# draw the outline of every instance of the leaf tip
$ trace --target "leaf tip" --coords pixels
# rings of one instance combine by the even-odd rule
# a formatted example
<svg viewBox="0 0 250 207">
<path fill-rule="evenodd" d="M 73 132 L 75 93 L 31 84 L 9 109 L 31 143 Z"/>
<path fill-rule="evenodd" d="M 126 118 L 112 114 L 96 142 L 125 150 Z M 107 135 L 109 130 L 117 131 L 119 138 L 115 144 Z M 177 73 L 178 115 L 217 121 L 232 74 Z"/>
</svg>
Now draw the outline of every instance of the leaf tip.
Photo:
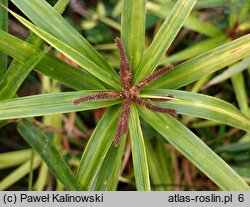
<svg viewBox="0 0 250 207">
<path fill-rule="evenodd" d="M 0 4 L 3 8 L 9 12 L 11 12 L 11 10 L 7 7 L 1 3 Z"/>
</svg>

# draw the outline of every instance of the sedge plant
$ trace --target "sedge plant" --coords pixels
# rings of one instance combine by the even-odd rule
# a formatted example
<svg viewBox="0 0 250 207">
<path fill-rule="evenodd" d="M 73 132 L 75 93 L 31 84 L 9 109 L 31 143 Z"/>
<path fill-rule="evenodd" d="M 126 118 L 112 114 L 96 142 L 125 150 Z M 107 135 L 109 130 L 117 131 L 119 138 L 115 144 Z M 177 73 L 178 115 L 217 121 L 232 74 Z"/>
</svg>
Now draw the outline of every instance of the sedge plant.
<svg viewBox="0 0 250 207">
<path fill-rule="evenodd" d="M 155 8 L 145 0 L 132 1 L 128 0 L 122 1 L 120 38 L 115 39 L 120 57 L 120 76 L 114 69 L 90 44 L 87 40 L 74 29 L 56 10 L 61 8 L 53 8 L 44 0 L 23 1 L 19 0 L 11 0 L 30 20 L 30 21 L 7 9 L 12 15 L 33 32 L 34 37 L 37 41 L 29 40 L 25 41 L 11 35 L 4 30 L 0 30 L 0 50 L 14 59 L 16 67 L 10 66 L 7 71 L 3 71 L 4 75 L 0 83 L 0 119 L 5 125 L 7 120 L 18 119 L 17 129 L 21 135 L 38 154 L 34 154 L 32 169 L 36 168 L 43 161 L 59 181 L 69 190 L 116 190 L 119 182 L 121 167 L 126 144 L 130 140 L 131 146 L 134 176 L 137 190 L 151 191 L 149 158 L 147 154 L 153 151 L 144 138 L 146 135 L 141 126 L 142 120 L 156 130 L 162 137 L 187 158 L 222 190 L 250 190 L 248 184 L 224 161 L 188 128 L 177 119 L 179 114 L 188 115 L 213 121 L 240 129 L 246 132 L 250 131 L 250 120 L 247 116 L 231 104 L 220 99 L 198 93 L 184 91 L 178 89 L 202 78 L 249 56 L 250 52 L 250 35 L 245 35 L 228 42 L 220 39 L 220 46 L 203 51 L 174 66 L 169 65 L 164 55 L 183 26 L 191 26 L 191 21 L 196 21 L 191 12 L 195 6 L 199 5 L 199 1 L 193 0 L 180 0 L 170 4 L 168 13 L 148 48 L 145 48 L 145 33 L 146 7 Z M 79 163 L 76 164 L 76 172 L 73 172 L 62 156 L 62 152 L 41 128 L 36 125 L 36 121 L 30 117 L 42 116 L 97 109 L 108 107 L 85 146 Z M 78 91 L 50 93 L 21 97 L 14 97 L 17 90 L 32 69 Z M 82 69 L 76 69 L 47 53 L 52 48 L 40 49 L 43 41 L 62 53 L 79 65 Z M 0 182 L 0 188 L 7 187 L 8 177 Z M 30 166 L 30 162 L 25 162 L 16 174 L 20 173 L 25 167 Z M 57 5 L 67 5 L 68 0 L 59 0 Z M 157 69 L 160 64 L 168 64 L 160 69 Z"/>
</svg>

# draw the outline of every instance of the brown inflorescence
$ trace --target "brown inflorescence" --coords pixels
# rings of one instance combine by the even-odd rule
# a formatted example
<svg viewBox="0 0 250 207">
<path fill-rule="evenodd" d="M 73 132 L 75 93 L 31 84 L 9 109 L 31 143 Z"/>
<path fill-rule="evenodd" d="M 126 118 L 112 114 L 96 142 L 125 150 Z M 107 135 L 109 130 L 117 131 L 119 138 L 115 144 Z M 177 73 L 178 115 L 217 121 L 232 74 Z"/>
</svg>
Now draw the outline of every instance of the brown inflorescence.
<svg viewBox="0 0 250 207">
<path fill-rule="evenodd" d="M 103 92 L 87 95 L 81 98 L 77 99 L 72 102 L 75 104 L 79 104 L 84 102 L 97 100 L 100 99 L 108 99 L 115 98 L 124 100 L 121 109 L 114 140 L 114 145 L 118 146 L 121 138 L 123 134 L 127 134 L 129 129 L 129 120 L 131 108 L 131 103 L 133 102 L 139 104 L 137 105 L 143 106 L 152 111 L 166 113 L 172 115 L 176 115 L 176 110 L 169 108 L 157 106 L 150 103 L 146 101 L 139 97 L 140 90 L 173 69 L 172 65 L 160 69 L 156 71 L 139 82 L 132 87 L 132 76 L 131 67 L 127 56 L 121 40 L 117 37 L 115 40 L 120 56 L 120 77 L 121 83 L 123 90 L 121 91 Z M 171 95 L 167 95 L 163 98 L 150 98 L 151 101 L 168 101 L 175 97 Z"/>
</svg>

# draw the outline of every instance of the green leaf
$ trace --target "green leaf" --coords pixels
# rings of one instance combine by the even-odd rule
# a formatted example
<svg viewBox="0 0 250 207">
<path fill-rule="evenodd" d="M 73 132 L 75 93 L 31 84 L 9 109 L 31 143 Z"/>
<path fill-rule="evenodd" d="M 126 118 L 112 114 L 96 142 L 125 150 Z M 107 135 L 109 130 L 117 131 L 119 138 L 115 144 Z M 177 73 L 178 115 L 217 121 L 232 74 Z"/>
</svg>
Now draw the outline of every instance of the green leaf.
<svg viewBox="0 0 250 207">
<path fill-rule="evenodd" d="M 30 172 L 31 160 L 29 160 L 21 165 L 13 171 L 10 173 L 4 178 L 0 181 L 0 191 L 5 190 L 12 185 L 23 178 L 24 177 Z M 41 161 L 40 157 L 37 154 L 34 158 L 32 168 L 33 171 L 35 169 L 40 165 Z"/>
<path fill-rule="evenodd" d="M 222 36 L 219 36 L 203 40 L 197 43 L 192 43 L 192 45 L 187 48 L 175 53 L 174 54 L 164 58 L 161 63 L 163 65 L 175 62 L 180 62 L 191 58 L 197 55 L 199 55 L 218 46 L 219 46 L 228 41 L 228 38 L 224 35 L 220 35 Z"/>
<path fill-rule="evenodd" d="M 113 88 L 120 89 L 121 87 L 119 83 L 118 74 L 114 71 L 115 75 L 109 71 L 105 70 L 90 60 L 84 55 L 76 50 L 65 43 L 56 38 L 38 27 L 37 27 L 26 20 L 19 15 L 9 10 L 8 11 L 23 24 L 39 36 L 68 57 L 77 63 L 82 67 L 88 71 L 90 73 L 107 84 L 113 87 Z"/>
<path fill-rule="evenodd" d="M 221 146 L 217 147 L 215 151 L 218 153 L 228 152 L 229 153 L 235 153 L 236 156 L 236 153 L 239 153 L 243 151 L 249 152 L 250 148 L 250 142 L 246 142 L 248 141 L 244 142 L 238 142 L 230 144 L 228 144 Z"/>
<path fill-rule="evenodd" d="M 240 38 L 204 53 L 176 66 L 174 70 L 164 75 L 153 83 L 148 86 L 148 88 L 179 88 L 199 79 L 204 76 L 212 73 L 222 68 L 238 61 L 250 55 L 250 35 L 247 35 Z"/>
<path fill-rule="evenodd" d="M 34 191 L 42 191 L 46 185 L 46 184 L 48 180 L 47 177 L 48 179 L 48 174 L 49 170 L 45 162 L 42 162 L 40 167 L 39 170 L 38 175 L 36 181 L 33 186 Z"/>
<path fill-rule="evenodd" d="M 163 102 L 155 102 L 155 104 L 166 107 L 175 108 L 178 113 L 202 118 L 215 121 L 235 127 L 239 128 L 246 131 L 250 132 L 250 120 L 234 106 L 220 99 L 200 94 L 175 90 L 156 89 L 154 90 L 144 90 L 141 96 L 146 98 L 153 97 L 163 97 L 169 94 L 174 95 L 176 99 L 171 101 Z"/>
<path fill-rule="evenodd" d="M 209 81 L 212 75 L 210 74 L 205 76 L 204 76 L 195 82 L 190 90 L 190 92 L 197 93 L 200 91 L 207 81 Z"/>
<path fill-rule="evenodd" d="M 193 123 L 190 125 L 192 128 L 198 128 L 207 127 L 220 125 L 218 123 L 213 121 L 207 120 L 203 121 L 201 121 Z"/>
<path fill-rule="evenodd" d="M 70 1 L 71 0 L 57 0 L 56 4 L 53 6 L 54 10 L 60 14 L 60 15 L 64 12 Z"/>
<path fill-rule="evenodd" d="M 171 168 L 172 164 L 170 160 L 170 151 L 169 153 L 166 149 L 165 142 L 159 139 L 155 140 L 156 142 L 156 147 L 153 142 L 152 144 L 149 139 L 146 138 L 145 141 L 147 157 L 148 161 L 149 169 L 150 176 L 153 190 L 161 191 L 172 190 L 174 189 L 168 184 L 173 183 L 174 183 L 172 174 L 174 174 L 174 170 L 175 169 Z M 155 146 L 155 150 L 154 151 L 153 146 Z"/>
<path fill-rule="evenodd" d="M 111 145 L 100 168 L 98 173 L 96 177 L 95 178 L 94 186 L 91 187 L 91 190 L 100 191 L 113 191 L 117 189 L 117 187 L 119 180 L 118 180 L 120 173 L 120 169 L 124 152 L 124 150 L 126 142 L 126 136 L 123 136 L 120 144 L 117 148 L 113 145 Z"/>
<path fill-rule="evenodd" d="M 145 37 L 145 30 L 146 8 L 146 0 L 123 0 L 123 7 L 121 24 L 122 26 L 121 34 L 122 38 L 122 41 L 125 47 L 127 55 L 129 59 L 131 65 L 132 71 L 136 70 L 139 64 L 142 57 L 144 51 Z"/>
<path fill-rule="evenodd" d="M 75 92 L 69 92 L 53 93 L 38 95 L 24 97 L 8 100 L 0 101 L 0 120 L 4 120 L 8 119 L 30 117 L 48 115 L 62 113 L 66 113 L 76 111 L 80 111 L 110 106 L 115 104 L 120 103 L 120 100 L 110 99 L 106 99 L 83 103 L 85 104 L 74 105 L 73 102 L 76 99 L 89 94 L 95 93 L 100 91 L 79 91 Z"/>
<path fill-rule="evenodd" d="M 13 151 L 11 152 L 0 153 L 0 169 L 3 169 L 15 166 L 20 164 L 28 160 L 31 156 L 31 149 L 26 149 L 24 150 Z"/>
<path fill-rule="evenodd" d="M 245 20 L 250 19 L 248 18 L 249 16 L 250 6 L 250 2 L 248 1 L 244 1 L 242 2 L 241 2 L 239 10 L 240 10 L 238 15 L 238 19 L 239 23 L 241 23 Z"/>
<path fill-rule="evenodd" d="M 8 5 L 8 0 L 0 0 L 0 25 L 0 29 L 6 31 L 7 33 L 8 29 L 8 13 L 1 5 L 2 4 L 7 7 Z M 4 77 L 3 76 L 7 70 L 7 55 L 0 51 L 0 77 Z"/>
<path fill-rule="evenodd" d="M 226 0 L 201 0 L 197 1 L 197 2 L 195 6 L 196 9 L 209 8 L 224 6 L 226 6 L 230 5 L 235 6 L 235 3 L 231 3 L 230 1 Z"/>
<path fill-rule="evenodd" d="M 225 34 L 224 33 L 221 29 L 219 29 L 215 26 L 210 23 L 211 22 L 206 22 L 193 15 L 190 15 L 188 19 L 187 17 L 187 20 L 184 25 L 185 27 L 186 28 L 193 31 L 198 32 L 209 37 L 215 37 L 221 35 Z"/>
<path fill-rule="evenodd" d="M 6 74 L 0 82 L 0 100 L 7 99 L 12 97 L 16 94 L 15 93 L 25 78 L 33 68 L 32 67 L 28 69 L 25 66 L 14 59 L 11 63 Z M 44 41 L 38 37 L 38 36 L 33 33 L 31 33 L 26 40 L 28 42 L 34 45 L 34 46 L 41 47 Z M 69 0 L 60 0 L 55 4 L 54 8 L 61 14 L 62 13 L 69 2 Z M 35 55 L 33 56 L 38 56 L 39 54 L 39 53 Z"/>
<path fill-rule="evenodd" d="M 194 8 L 197 9 L 201 9 L 206 8 L 204 9 L 216 7 L 228 6 L 232 5 L 230 6 L 236 6 L 234 1 L 234 3 L 230 2 L 232 1 L 226 0 L 198 0 L 195 5 Z M 174 6 L 174 1 L 168 0 L 159 0 L 156 2 L 163 2 L 165 6 L 172 7 Z M 151 3 L 150 1 L 149 3 Z"/>
<path fill-rule="evenodd" d="M 139 116 L 135 105 L 133 103 L 131 106 L 131 113 L 129 123 L 129 131 L 131 139 L 132 154 L 134 170 L 136 185 L 137 190 L 140 191 L 149 191 L 151 190 L 150 183 L 148 165 L 146 152 L 144 140 L 141 127 L 140 124 Z"/>
<path fill-rule="evenodd" d="M 220 74 L 216 76 L 207 83 L 203 88 L 207 88 L 213 86 L 211 85 L 219 84 L 224 81 L 238 73 L 239 73 L 246 69 L 250 66 L 250 57 L 248 57 L 243 60 L 238 62 L 233 65 L 232 65 L 227 69 Z"/>
<path fill-rule="evenodd" d="M 153 72 L 163 56 L 173 41 L 179 31 L 183 25 L 185 21 L 192 9 L 196 1 L 197 0 L 178 0 L 178 1 L 165 21 L 157 33 L 153 41 L 147 51 L 143 57 L 137 70 L 134 77 L 134 83 L 136 83 L 141 80 L 146 76 Z"/>
<path fill-rule="evenodd" d="M 191 30 L 210 37 L 215 37 L 219 35 L 223 35 L 223 31 L 219 29 L 215 26 L 208 22 L 206 22 L 200 19 L 194 15 L 190 14 L 183 26 L 187 29 Z M 149 11 L 150 12 L 156 16 L 164 19 L 168 16 L 171 9 L 174 5 L 173 3 L 169 4 L 162 4 L 158 3 L 148 2 L 147 4 L 147 8 Z M 196 6 L 199 1 L 194 5 Z"/>
<path fill-rule="evenodd" d="M 100 68 L 109 73 L 115 77 L 119 77 L 112 67 L 107 64 L 107 63 L 100 55 L 87 41 L 82 35 L 78 32 L 54 9 L 44 0 L 36 0 L 28 1 L 18 0 L 11 0 L 23 13 L 27 15 L 29 19 L 40 28 L 46 32 L 53 36 L 57 39 L 63 42 L 67 45 L 72 48 L 76 51 L 81 54 L 87 59 L 94 63 Z"/>
<path fill-rule="evenodd" d="M 18 67 L 16 71 L 14 66 L 14 70 L 8 70 L 5 74 L 3 78 L 0 83 L 0 89 L 1 87 L 0 94 L 0 100 L 7 99 L 13 97 L 24 80 L 27 76 L 32 70 L 41 60 L 51 48 L 52 47 L 48 47 L 46 50 L 42 50 L 41 52 L 36 55 L 32 57 L 20 68 Z"/>
<path fill-rule="evenodd" d="M 250 189 L 249 187 L 238 174 L 234 172 L 230 166 L 229 166 L 217 155 L 194 134 L 174 118 L 168 115 L 153 112 L 144 108 L 145 107 L 140 107 L 139 110 L 140 116 L 154 128 L 169 142 L 176 148 L 186 157 L 192 162 L 204 173 L 215 183 L 223 190 L 245 191 Z"/>
<path fill-rule="evenodd" d="M 233 86 L 234 91 L 239 107 L 244 114 L 249 117 L 250 117 L 250 112 L 249 108 L 247 92 L 246 90 L 244 78 L 242 73 L 237 73 L 239 74 L 234 75 L 231 79 Z"/>
<path fill-rule="evenodd" d="M 247 183 L 248 182 L 250 181 L 250 169 L 246 167 L 235 167 L 234 170 L 240 175 L 244 178 L 244 181 L 245 179 Z"/>
<path fill-rule="evenodd" d="M 93 182 L 97 172 L 103 161 L 113 141 L 114 135 L 116 129 L 119 112 L 118 107 L 111 107 L 104 115 L 99 122 L 94 131 L 83 153 L 77 172 L 77 178 L 83 190 L 89 190 Z"/>
<path fill-rule="evenodd" d="M 104 88 L 100 81 L 98 81 L 95 77 L 84 71 L 75 68 L 62 61 L 55 57 L 50 55 L 46 55 L 38 64 L 35 69 L 36 71 L 55 79 L 68 86 L 77 89 L 83 89 Z M 37 55 L 42 50 L 34 46 L 5 32 L 0 29 L 0 50 L 1 50 L 11 56 L 19 62 L 23 64 L 29 60 L 31 56 Z M 11 67 L 16 67 L 15 65 Z"/>
<path fill-rule="evenodd" d="M 36 151 L 46 163 L 49 168 L 54 175 L 70 190 L 80 190 L 80 187 L 71 170 L 57 150 L 54 146 L 52 142 L 49 137 L 48 137 L 40 130 L 33 125 L 30 121 L 26 120 L 22 120 L 18 125 L 18 128 L 17 126 L 19 132 L 22 136 Z"/>
</svg>

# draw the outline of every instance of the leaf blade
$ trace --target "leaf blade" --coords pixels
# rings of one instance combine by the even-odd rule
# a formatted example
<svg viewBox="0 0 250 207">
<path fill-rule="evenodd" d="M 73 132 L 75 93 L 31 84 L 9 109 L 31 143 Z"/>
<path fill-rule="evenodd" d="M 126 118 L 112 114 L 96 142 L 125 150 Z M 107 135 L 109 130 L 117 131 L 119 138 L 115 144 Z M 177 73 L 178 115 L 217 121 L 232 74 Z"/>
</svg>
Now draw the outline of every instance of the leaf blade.
<svg viewBox="0 0 250 207">
<path fill-rule="evenodd" d="M 26 150 L 18 150 L 10 152 L 0 153 L 0 169 L 5 169 L 11 167 L 16 166 L 28 160 L 29 160 L 30 157 L 32 152 L 31 151 L 33 150 L 29 149 L 24 149 Z"/>
<path fill-rule="evenodd" d="M 26 120 L 22 120 L 18 125 L 17 129 L 22 136 L 37 152 L 46 163 L 51 171 L 68 189 L 73 190 L 80 190 L 80 187 L 71 170 L 62 157 L 53 145 L 50 139 L 41 131 L 34 126 L 30 121 Z"/>
<path fill-rule="evenodd" d="M 0 98 L 1 100 L 6 99 L 8 99 L 14 96 L 18 89 L 21 85 L 24 80 L 27 76 L 42 59 L 51 48 L 52 47 L 50 47 L 46 49 L 41 51 L 41 52 L 34 56 L 29 59 L 21 68 L 17 67 L 11 67 L 15 70 L 10 70 L 10 69 L 6 72 L 3 78 L 0 83 L 0 89 L 1 87 L 0 94 Z M 15 69 L 20 69 L 18 70 Z"/>
<path fill-rule="evenodd" d="M 234 91 L 239 107 L 242 112 L 243 113 L 247 116 L 250 117 L 250 112 L 248 102 L 248 98 L 246 89 L 245 84 L 244 78 L 242 73 L 239 73 L 230 78 L 233 86 Z"/>
<path fill-rule="evenodd" d="M 10 0 L 38 26 L 53 36 L 71 47 L 78 52 L 85 56 L 97 65 L 113 75 L 115 77 L 117 75 L 113 68 L 107 64 L 107 63 L 101 56 L 88 42 L 83 36 L 79 33 L 60 15 L 44 0 L 25 1 L 25 3 L 21 0 Z"/>
<path fill-rule="evenodd" d="M 83 89 L 104 88 L 100 81 L 90 74 L 85 71 L 78 69 L 74 68 L 61 60 L 50 55 L 46 55 L 36 67 L 35 70 L 38 72 L 48 76 L 59 81 L 64 84 L 70 87 L 81 90 Z M 5 32 L 0 29 L 0 50 L 1 50 L 9 55 L 22 64 L 28 61 L 30 57 L 38 54 L 42 50 L 34 46 Z"/>
<path fill-rule="evenodd" d="M 12 97 L 16 94 L 15 93 L 25 78 L 34 67 L 30 68 L 26 70 L 24 65 L 23 65 L 16 60 L 14 58 L 11 63 L 6 73 L 3 78 L 0 82 L 0 100 L 7 99 Z M 27 42 L 32 44 L 37 47 L 41 47 L 43 43 L 43 40 L 41 39 L 33 33 L 31 33 L 26 40 Z M 54 7 L 57 12 L 61 14 L 65 9 L 69 2 L 69 0 L 58 0 Z M 13 40 L 12 44 L 15 44 Z M 34 55 L 37 56 L 38 54 Z M 1 9 L 3 9 L 2 6 Z M 27 64 L 27 63 L 28 62 L 24 63 Z"/>
<path fill-rule="evenodd" d="M 84 151 L 81 159 L 80 164 L 77 170 L 77 178 L 83 190 L 89 190 L 97 172 L 103 161 L 103 160 L 107 153 L 109 148 L 112 143 L 115 131 L 119 112 L 118 107 L 111 107 L 104 115 L 101 119 L 94 131 Z"/>
<path fill-rule="evenodd" d="M 220 74 L 212 78 L 204 87 L 205 88 L 211 87 L 213 85 L 218 84 L 237 74 L 238 73 L 239 73 L 246 69 L 250 66 L 250 57 L 248 57 L 230 66 L 224 71 Z"/>
<path fill-rule="evenodd" d="M 145 30 L 146 8 L 146 0 L 139 0 L 135 1 L 131 0 L 124 0 L 123 3 L 122 17 L 121 24 L 122 25 L 121 36 L 123 44 L 124 44 L 127 55 L 130 62 L 132 71 L 136 70 L 139 64 L 143 54 L 144 49 L 145 35 Z"/>
<path fill-rule="evenodd" d="M 134 79 L 134 83 L 136 83 L 141 80 L 146 76 L 153 72 L 159 62 L 164 55 L 167 50 L 177 34 L 183 25 L 185 21 L 192 9 L 196 1 L 197 0 L 179 0 L 171 11 L 171 12 L 164 22 L 160 29 L 157 33 L 153 41 L 145 54 L 142 59 L 135 74 Z"/>
<path fill-rule="evenodd" d="M 122 137 L 120 145 L 118 147 L 112 146 L 111 145 L 100 168 L 98 174 L 95 179 L 94 183 L 96 182 L 95 186 L 91 186 L 91 190 L 100 191 L 114 191 L 118 188 L 117 187 L 119 181 L 120 169 L 122 161 L 123 154 L 126 142 L 126 137 Z"/>
<path fill-rule="evenodd" d="M 8 14 L 1 5 L 0 8 L 0 29 L 4 31 L 8 32 Z M 7 70 L 7 55 L 0 51 L 0 77 L 4 77 L 3 76 Z M 8 5 L 8 0 L 0 0 L 0 4 L 1 4 L 7 7 Z"/>
<path fill-rule="evenodd" d="M 78 91 L 76 92 L 69 92 L 53 93 L 38 95 L 24 97 L 1 101 L 0 104 L 0 120 L 4 120 L 8 119 L 17 118 L 31 117 L 47 115 L 62 113 L 66 113 L 75 111 L 79 111 L 92 109 L 110 106 L 115 104 L 120 103 L 120 100 L 114 99 L 102 100 L 91 102 L 87 102 L 83 104 L 75 105 L 73 104 L 73 100 L 88 94 L 94 93 L 99 91 Z"/>
<path fill-rule="evenodd" d="M 110 71 L 105 70 L 90 60 L 73 48 L 43 30 L 38 27 L 37 27 L 19 15 L 10 10 L 8 10 L 12 15 L 28 28 L 31 30 L 54 47 L 77 63 L 82 67 L 88 71 L 90 73 L 106 83 L 111 86 L 111 87 L 120 89 L 121 87 L 119 83 L 118 75 L 116 72 L 112 73 L 110 73 Z"/>
<path fill-rule="evenodd" d="M 250 55 L 250 35 L 245 35 L 245 36 L 220 46 L 216 48 L 204 53 L 176 66 L 173 70 L 168 73 L 164 75 L 149 86 L 147 88 L 168 88 L 175 89 L 186 85 L 204 76 L 212 73 L 222 68 L 247 57 Z"/>
<path fill-rule="evenodd" d="M 205 95 L 194 93 L 175 90 L 156 89 L 154 90 L 144 90 L 143 94 L 149 94 L 142 97 L 163 97 L 167 95 L 165 94 L 170 94 L 175 96 L 176 100 L 154 103 L 164 107 L 172 107 L 176 109 L 179 114 L 189 115 L 206 119 L 214 121 L 236 127 L 246 131 L 250 131 L 250 120 L 234 106 L 220 99 L 213 97 Z"/>
<path fill-rule="evenodd" d="M 226 36 L 222 35 L 220 36 L 219 36 L 207 39 L 194 44 L 187 48 L 175 53 L 174 54 L 164 58 L 161 62 L 163 65 L 175 62 L 181 62 L 185 60 L 187 60 L 191 58 L 201 54 L 205 52 L 221 45 L 228 41 L 228 39 Z"/>
<path fill-rule="evenodd" d="M 197 137 L 190 131 L 175 119 L 172 117 L 157 113 L 154 113 L 144 108 L 140 107 L 139 110 L 140 116 L 154 128 L 168 141 L 182 153 L 186 157 L 198 167 L 204 173 L 223 190 L 235 190 L 242 191 L 249 190 L 249 187 L 238 174 L 233 171 L 231 167 L 230 167 L 218 156 L 206 145 Z"/>
<path fill-rule="evenodd" d="M 132 156 L 133 162 L 134 170 L 136 185 L 138 191 L 150 191 L 151 189 L 149 175 L 148 165 L 146 151 L 142 131 L 140 124 L 139 117 L 136 107 L 133 103 L 131 109 L 131 113 L 129 123 L 129 131 L 131 139 Z"/>
<path fill-rule="evenodd" d="M 30 171 L 31 160 L 29 160 L 22 164 L 13 171 L 0 181 L 0 190 L 5 190 L 12 185 L 21 179 L 29 173 Z M 37 154 L 34 158 L 32 168 L 33 171 L 35 169 L 40 165 L 41 161 L 40 157 Z"/>
<path fill-rule="evenodd" d="M 224 32 L 211 24 L 211 23 L 200 20 L 199 18 L 194 15 L 190 14 L 185 22 L 183 26 L 185 28 L 199 33 L 210 37 L 216 37 L 216 36 L 224 34 Z M 164 19 L 167 17 L 171 9 L 174 5 L 173 3 L 169 4 L 162 4 L 158 3 L 148 2 L 147 5 L 147 9 L 156 16 L 157 16 Z M 196 6 L 199 2 L 198 0 L 197 3 L 195 4 L 195 8 Z"/>
</svg>

